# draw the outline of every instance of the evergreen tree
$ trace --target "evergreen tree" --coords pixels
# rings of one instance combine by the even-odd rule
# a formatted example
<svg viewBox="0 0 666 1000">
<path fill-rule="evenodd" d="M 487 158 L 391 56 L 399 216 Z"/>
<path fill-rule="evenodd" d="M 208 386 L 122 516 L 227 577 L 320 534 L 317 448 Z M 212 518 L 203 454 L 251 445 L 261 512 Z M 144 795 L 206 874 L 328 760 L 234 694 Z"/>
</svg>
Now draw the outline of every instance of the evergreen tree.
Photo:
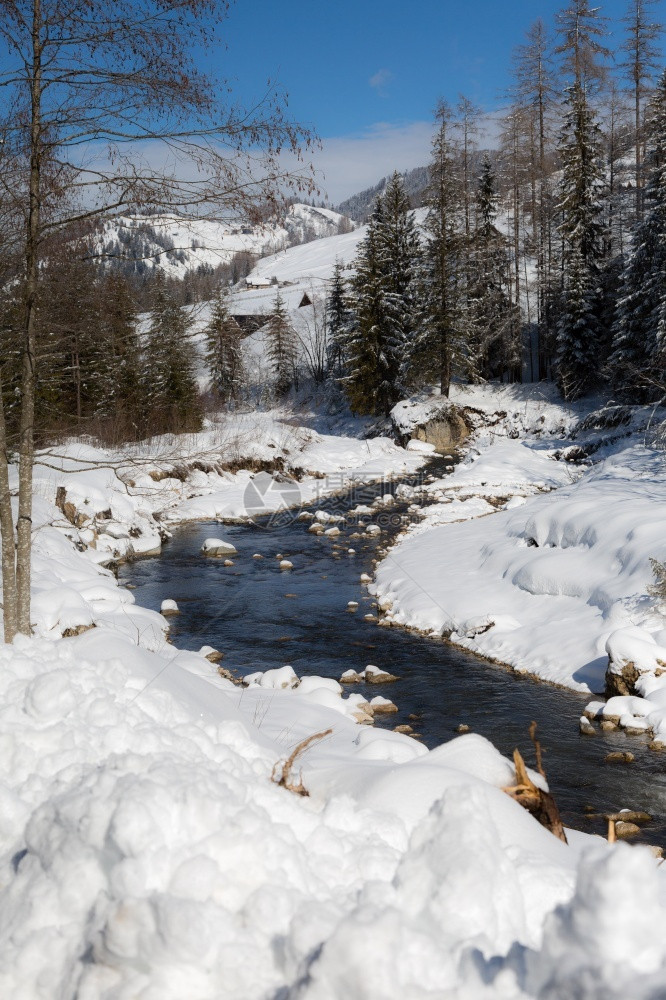
<svg viewBox="0 0 666 1000">
<path fill-rule="evenodd" d="M 141 355 L 137 327 L 137 309 L 128 279 L 121 274 L 112 272 L 98 279 L 99 325 L 96 349 L 91 359 L 85 379 L 87 390 L 94 403 L 93 414 L 106 418 L 113 418 L 117 426 L 117 433 L 123 437 L 135 437 L 139 432 L 141 416 Z"/>
<path fill-rule="evenodd" d="M 460 190 L 456 183 L 455 145 L 453 138 L 453 116 L 448 104 L 441 102 L 436 111 L 437 131 L 433 141 L 427 198 L 428 211 L 425 222 L 426 235 L 421 276 L 421 308 L 418 331 L 411 354 L 412 383 L 438 381 L 443 396 L 448 396 L 451 379 L 454 373 L 468 374 L 470 365 L 462 332 L 464 311 L 461 274 L 464 251 L 463 238 L 457 230 L 462 208 Z"/>
<path fill-rule="evenodd" d="M 385 299 L 384 278 L 381 256 L 382 201 L 378 198 L 364 238 L 359 247 L 355 262 L 355 271 L 351 283 L 354 307 L 354 315 L 348 339 L 348 374 L 345 380 L 345 389 L 352 411 L 361 414 L 376 414 L 384 411 L 391 400 L 390 386 L 397 373 L 397 364 L 393 363 L 390 347 L 386 342 L 390 326 L 390 320 Z"/>
<path fill-rule="evenodd" d="M 326 302 L 326 315 L 328 331 L 328 373 L 338 380 L 343 379 L 347 372 L 349 352 L 349 342 L 353 313 L 350 307 L 346 285 L 343 273 L 344 267 L 340 261 L 336 261 L 333 271 L 330 289 Z"/>
<path fill-rule="evenodd" d="M 394 172 L 387 185 L 384 195 L 377 199 L 366 237 L 359 247 L 352 287 L 354 298 L 354 318 L 347 342 L 349 370 L 345 385 L 350 404 L 355 412 L 386 415 L 405 393 L 405 375 L 411 351 L 416 317 L 416 282 L 419 249 L 418 236 L 400 175 Z"/>
<path fill-rule="evenodd" d="M 560 151 L 562 162 L 561 202 L 559 206 L 562 218 L 560 229 L 563 241 L 562 280 L 557 331 L 557 376 L 559 385 L 565 399 L 575 399 L 590 389 L 595 379 L 601 350 L 599 317 L 602 307 L 600 288 L 601 267 L 604 255 L 604 228 L 600 198 L 604 182 L 602 164 L 600 131 L 582 86 L 574 84 L 568 92 L 568 113 L 561 136 Z"/>
<path fill-rule="evenodd" d="M 661 399 L 666 391 L 666 286 L 663 279 L 666 274 L 666 71 L 660 80 L 650 107 L 650 132 L 646 163 L 649 173 L 646 195 L 647 215 L 635 234 L 632 248 L 624 270 L 614 329 L 613 348 L 608 365 L 608 372 L 615 390 L 637 401 Z"/>
<path fill-rule="evenodd" d="M 405 394 L 405 382 L 415 333 L 417 304 L 417 279 L 420 273 L 421 251 L 419 236 L 401 175 L 394 171 L 388 183 L 382 199 L 382 215 L 379 233 L 380 239 L 380 265 L 384 275 L 384 292 L 387 317 L 386 346 L 391 355 L 390 362 L 395 371 L 394 390 L 390 395 L 395 397 L 391 406 Z"/>
<path fill-rule="evenodd" d="M 468 294 L 473 332 L 470 348 L 478 375 L 485 380 L 508 377 L 513 380 L 520 377 L 520 315 L 510 298 L 510 262 L 506 238 L 495 227 L 498 197 L 495 176 L 490 159 L 485 156 L 477 188 L 476 209 L 476 224 L 470 245 L 470 283 Z"/>
<path fill-rule="evenodd" d="M 246 378 L 241 345 L 241 331 L 237 323 L 229 314 L 226 294 L 220 286 L 214 299 L 210 321 L 205 330 L 206 346 L 206 359 L 213 389 L 220 399 L 225 402 L 233 401 L 237 402 L 242 396 Z"/>
<path fill-rule="evenodd" d="M 275 380 L 275 391 L 278 396 L 285 396 L 293 386 L 297 386 L 297 345 L 295 332 L 289 320 L 284 302 L 278 290 L 276 296 L 273 313 L 266 327 L 267 357 L 272 367 Z"/>
<path fill-rule="evenodd" d="M 191 322 L 185 312 L 178 304 L 172 292 L 167 287 L 163 276 L 159 271 L 156 276 L 150 326 L 146 335 L 143 370 L 147 410 L 146 415 L 147 431 L 191 431 L 200 429 L 202 416 L 201 405 L 195 374 L 194 353 L 189 337 Z"/>
</svg>

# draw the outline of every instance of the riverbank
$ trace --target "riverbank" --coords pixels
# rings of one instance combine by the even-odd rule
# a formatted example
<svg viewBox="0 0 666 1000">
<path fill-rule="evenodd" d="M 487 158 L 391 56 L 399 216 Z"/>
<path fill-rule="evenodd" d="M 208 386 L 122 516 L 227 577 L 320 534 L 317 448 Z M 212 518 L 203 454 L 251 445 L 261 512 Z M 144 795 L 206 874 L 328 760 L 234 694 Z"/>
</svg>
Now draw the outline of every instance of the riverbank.
<svg viewBox="0 0 666 1000">
<path fill-rule="evenodd" d="M 315 694 L 266 685 L 241 690 L 220 676 L 202 653 L 178 651 L 166 641 L 162 616 L 139 607 L 102 564 L 115 555 L 101 538 L 147 545 L 190 500 L 217 505 L 209 470 L 197 496 L 181 497 L 161 522 L 154 517 L 155 488 L 179 492 L 188 478 L 140 476 L 140 457 L 129 456 L 120 464 L 106 456 L 66 480 L 71 510 L 54 507 L 57 469 L 40 470 L 35 555 L 38 634 L 0 649 L 0 718 L 5 764 L 0 785 L 0 986 L 16 1000 L 76 996 L 89 1000 L 142 996 L 147 1000 L 296 998 L 326 1000 L 345 995 L 379 998 L 570 996 L 583 979 L 606 998 L 651 998 L 666 969 L 666 950 L 660 928 L 666 914 L 666 883 L 650 852 L 571 832 L 568 846 L 554 838 L 500 789 L 515 780 L 513 766 L 479 735 L 461 736 L 430 752 L 407 736 L 363 727 Z M 355 476 L 389 455 L 396 474 L 422 458 L 389 445 L 343 439 L 326 448 L 329 475 L 338 475 L 351 452 Z M 326 731 L 293 763 L 294 778 L 310 795 L 296 795 L 275 781 L 302 740 Z M 237 496 L 245 484 L 214 470 Z M 285 454 L 298 430 L 284 428 Z M 119 467 L 133 469 L 132 482 L 118 476 Z"/>
<path fill-rule="evenodd" d="M 536 421 L 529 411 L 534 401 L 520 399 L 525 387 L 474 393 L 485 400 L 486 413 L 499 413 L 496 422 L 480 421 L 462 462 L 451 475 L 426 487 L 433 502 L 420 523 L 408 527 L 378 568 L 374 592 L 386 608 L 386 620 L 434 635 L 446 634 L 460 646 L 550 682 L 589 692 L 603 692 L 609 658 L 606 646 L 613 633 L 628 629 L 656 650 L 644 669 L 654 677 L 657 659 L 666 659 L 666 619 L 657 599 L 648 595 L 654 579 L 650 559 L 664 561 L 666 530 L 666 451 L 645 445 L 647 425 L 660 419 L 652 410 L 612 408 L 587 415 L 579 406 L 564 414 L 562 404 L 540 403 L 542 413 Z M 633 717 L 650 715 L 650 725 L 659 739 L 666 731 L 658 693 L 646 683 L 644 692 L 652 705 L 634 705 Z M 630 649 L 640 657 L 639 642 Z"/>
</svg>

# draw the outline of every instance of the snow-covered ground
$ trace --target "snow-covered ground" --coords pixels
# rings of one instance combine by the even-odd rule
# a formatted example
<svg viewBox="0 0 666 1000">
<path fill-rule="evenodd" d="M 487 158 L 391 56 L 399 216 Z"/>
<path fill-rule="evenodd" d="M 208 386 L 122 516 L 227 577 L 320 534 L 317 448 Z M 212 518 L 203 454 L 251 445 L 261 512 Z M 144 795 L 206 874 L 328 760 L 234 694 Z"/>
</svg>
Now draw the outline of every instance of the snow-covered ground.
<svg viewBox="0 0 666 1000">
<path fill-rule="evenodd" d="M 166 619 L 139 608 L 101 563 L 158 546 L 165 525 L 187 517 L 232 517 L 247 513 L 249 499 L 259 493 L 264 510 L 298 499 L 283 482 L 273 495 L 261 473 L 224 471 L 219 460 L 234 458 L 234 468 L 281 458 L 286 468 L 307 471 L 297 488 L 307 500 L 354 477 L 369 479 L 414 469 L 424 456 L 381 439 L 329 438 L 266 414 L 235 418 L 186 441 L 165 438 L 119 457 L 80 443 L 41 458 L 36 471 L 35 596 L 36 634 L 0 651 L 0 995 L 17 1000 L 184 1000 L 337 1000 L 341 997 L 390 998 L 653 1000 L 662 995 L 666 968 L 666 878 L 649 851 L 570 832 L 569 846 L 556 839 L 500 789 L 514 782 L 514 767 L 479 735 L 464 735 L 430 752 L 407 736 L 356 724 L 360 701 L 329 680 L 307 677 L 299 686 L 289 668 L 257 675 L 246 689 L 222 677 L 202 652 L 178 651 L 166 641 Z M 551 485 L 548 449 L 535 448 L 514 493 L 532 496 L 523 507 L 470 523 L 477 529 L 558 494 L 536 496 L 534 480 Z M 464 524 L 417 534 L 406 546 L 428 538 L 430 554 L 442 552 L 434 536 Z M 463 468 L 456 471 L 461 498 L 474 492 Z M 285 774 L 285 762 L 304 739 L 314 739 Z M 58 485 L 67 488 L 62 511 L 53 506 Z M 300 795 L 276 783 L 282 778 L 310 794 Z"/>
<path fill-rule="evenodd" d="M 535 397 L 532 387 L 457 390 L 453 401 L 470 408 L 478 426 L 462 461 L 451 475 L 428 486 L 435 504 L 427 509 L 425 518 L 402 536 L 377 571 L 376 592 L 390 607 L 387 620 L 435 634 L 448 633 L 460 645 L 550 681 L 590 691 L 603 691 L 608 637 L 617 629 L 640 626 L 663 644 L 666 620 L 646 590 L 652 581 L 651 558 L 663 561 L 666 554 L 666 453 L 644 446 L 645 434 L 637 430 L 651 418 L 646 411 L 636 423 L 598 429 L 584 424 L 574 443 L 561 438 L 572 433 L 585 414 L 582 404 L 570 408 Z M 583 448 L 593 453 L 584 465 L 564 461 Z M 416 422 L 429 414 L 424 402 L 413 408 Z M 399 419 L 407 421 L 404 405 Z"/>
</svg>

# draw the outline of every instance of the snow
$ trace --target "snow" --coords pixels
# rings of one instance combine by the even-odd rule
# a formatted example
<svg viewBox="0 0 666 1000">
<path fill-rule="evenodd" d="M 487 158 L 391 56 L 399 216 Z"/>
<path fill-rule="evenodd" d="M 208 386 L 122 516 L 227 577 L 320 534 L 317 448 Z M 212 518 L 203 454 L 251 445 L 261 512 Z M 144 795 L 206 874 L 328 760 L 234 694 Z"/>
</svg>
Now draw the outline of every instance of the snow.
<svg viewBox="0 0 666 1000">
<path fill-rule="evenodd" d="M 666 533 L 666 464 L 663 453 L 626 439 L 594 465 L 583 467 L 556 460 L 562 442 L 543 432 L 544 427 L 558 428 L 580 418 L 542 401 L 540 420 L 515 408 L 489 430 L 487 421 L 480 427 L 462 461 L 450 475 L 426 488 L 436 502 L 425 510 L 424 519 L 402 534 L 378 569 L 373 592 L 389 606 L 386 620 L 437 635 L 450 632 L 453 642 L 543 679 L 583 690 L 602 692 L 607 663 L 606 640 L 616 630 L 639 626 L 649 633 L 664 627 L 664 619 L 646 591 L 653 578 L 649 558 L 663 558 Z M 539 431 L 521 440 L 512 438 L 518 420 Z M 486 413 L 497 401 L 497 392 L 490 392 L 485 404 Z M 476 407 L 482 390 L 474 389 Z M 503 509 L 495 510 L 498 498 Z"/>
<path fill-rule="evenodd" d="M 500 789 L 515 779 L 512 764 L 478 734 L 462 735 L 431 751 L 406 735 L 361 725 L 367 701 L 328 678 L 297 677 L 290 665 L 254 674 L 242 688 L 221 676 L 202 651 L 178 650 L 167 641 L 167 620 L 138 606 L 103 564 L 161 540 L 167 525 L 192 516 L 247 516 L 242 494 L 261 474 L 225 470 L 223 457 L 260 461 L 273 452 L 309 474 L 296 487 L 308 500 L 350 481 L 414 470 L 423 459 L 388 442 L 326 437 L 262 413 L 236 416 L 189 439 L 161 439 L 118 456 L 81 441 L 39 458 L 36 473 L 34 560 L 35 635 L 0 648 L 0 993 L 15 1000 L 79 997 L 83 1000 L 264 1000 L 277 997 L 311 1000 L 466 997 L 517 1000 L 553 997 L 655 1000 L 666 975 L 666 879 L 648 850 L 570 833 L 570 845 L 558 841 Z M 473 467 L 461 471 L 452 501 L 433 506 L 488 516 L 416 530 L 389 557 L 410 560 L 413 547 L 428 544 L 428 558 L 411 565 L 417 577 L 437 563 L 436 587 L 447 585 L 447 565 L 455 567 L 451 586 L 470 594 L 461 569 L 474 577 L 475 599 L 466 612 L 472 643 L 483 643 L 499 629 L 508 641 L 526 631 L 537 638 L 521 603 L 564 602 L 580 642 L 582 597 L 569 596 L 581 565 L 535 568 L 534 558 L 586 549 L 598 613 L 614 619 L 609 649 L 620 658 L 642 652 L 644 691 L 616 708 L 645 719 L 665 636 L 645 595 L 646 555 L 663 534 L 662 472 L 647 451 L 625 451 L 555 490 L 544 476 L 556 464 L 548 450 L 524 448 L 523 475 L 515 475 L 515 487 L 527 502 L 496 513 L 485 498 L 465 497 L 474 484 Z M 291 779 L 310 793 L 302 797 L 275 783 L 300 743 L 320 733 L 293 762 Z M 265 510 L 280 508 L 294 488 L 274 479 L 261 495 Z M 405 604 L 405 573 L 389 580 L 397 608 Z M 653 638 L 619 633 L 630 613 Z M 65 484 L 71 519 L 54 505 L 56 487 Z M 528 577 L 534 586 L 547 577 L 558 595 L 524 590 Z M 506 453 L 496 452 L 484 470 L 508 468 Z M 496 625 L 483 632 L 491 608 Z"/>
</svg>

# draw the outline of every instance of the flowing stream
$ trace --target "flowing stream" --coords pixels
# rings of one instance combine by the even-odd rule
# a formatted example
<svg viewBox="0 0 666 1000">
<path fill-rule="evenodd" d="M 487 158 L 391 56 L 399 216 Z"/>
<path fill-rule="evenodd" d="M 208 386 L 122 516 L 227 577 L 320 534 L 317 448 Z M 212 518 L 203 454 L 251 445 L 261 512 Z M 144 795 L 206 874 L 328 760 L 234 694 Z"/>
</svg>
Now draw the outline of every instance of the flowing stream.
<svg viewBox="0 0 666 1000">
<path fill-rule="evenodd" d="M 430 639 L 400 629 L 379 627 L 363 617 L 376 610 L 359 575 L 372 572 L 377 549 L 385 546 L 391 527 L 379 538 L 350 538 L 356 527 L 342 523 L 339 538 L 318 537 L 308 532 L 309 522 L 297 521 L 295 512 L 242 525 L 188 524 L 177 528 L 162 555 L 122 566 L 120 582 L 134 586 L 137 602 L 158 611 L 163 598 L 175 598 L 182 614 L 171 619 L 171 638 L 176 646 L 192 649 L 208 644 L 224 652 L 224 666 L 241 674 L 291 664 L 299 676 L 312 674 L 339 679 L 344 670 L 362 670 L 369 662 L 401 677 L 395 684 L 351 687 L 370 698 L 380 693 L 398 704 L 399 714 L 377 718 L 375 725 L 388 728 L 409 723 L 429 748 L 453 738 L 460 723 L 489 739 L 507 756 L 518 746 L 529 764 L 535 764 L 528 731 L 531 720 L 537 721 L 547 779 L 567 825 L 589 832 L 605 833 L 606 825 L 600 814 L 626 808 L 646 810 L 654 817 L 638 839 L 666 846 L 666 771 L 661 755 L 648 750 L 646 739 L 615 732 L 582 737 L 577 723 L 590 696 L 560 689 L 519 676 L 436 639 Z M 320 502 L 313 508 L 341 514 L 384 493 L 394 491 L 397 483 L 364 486 Z M 232 567 L 199 554 L 204 538 L 222 535 L 239 550 Z M 605 763 L 607 753 L 629 749 L 636 757 L 632 764 Z M 395 526 L 408 503 L 398 502 L 381 512 Z M 280 571 L 277 554 L 293 562 L 293 570 Z M 424 471 L 441 475 L 444 465 L 437 460 Z M 354 614 L 346 609 L 351 600 L 360 603 Z"/>
</svg>

